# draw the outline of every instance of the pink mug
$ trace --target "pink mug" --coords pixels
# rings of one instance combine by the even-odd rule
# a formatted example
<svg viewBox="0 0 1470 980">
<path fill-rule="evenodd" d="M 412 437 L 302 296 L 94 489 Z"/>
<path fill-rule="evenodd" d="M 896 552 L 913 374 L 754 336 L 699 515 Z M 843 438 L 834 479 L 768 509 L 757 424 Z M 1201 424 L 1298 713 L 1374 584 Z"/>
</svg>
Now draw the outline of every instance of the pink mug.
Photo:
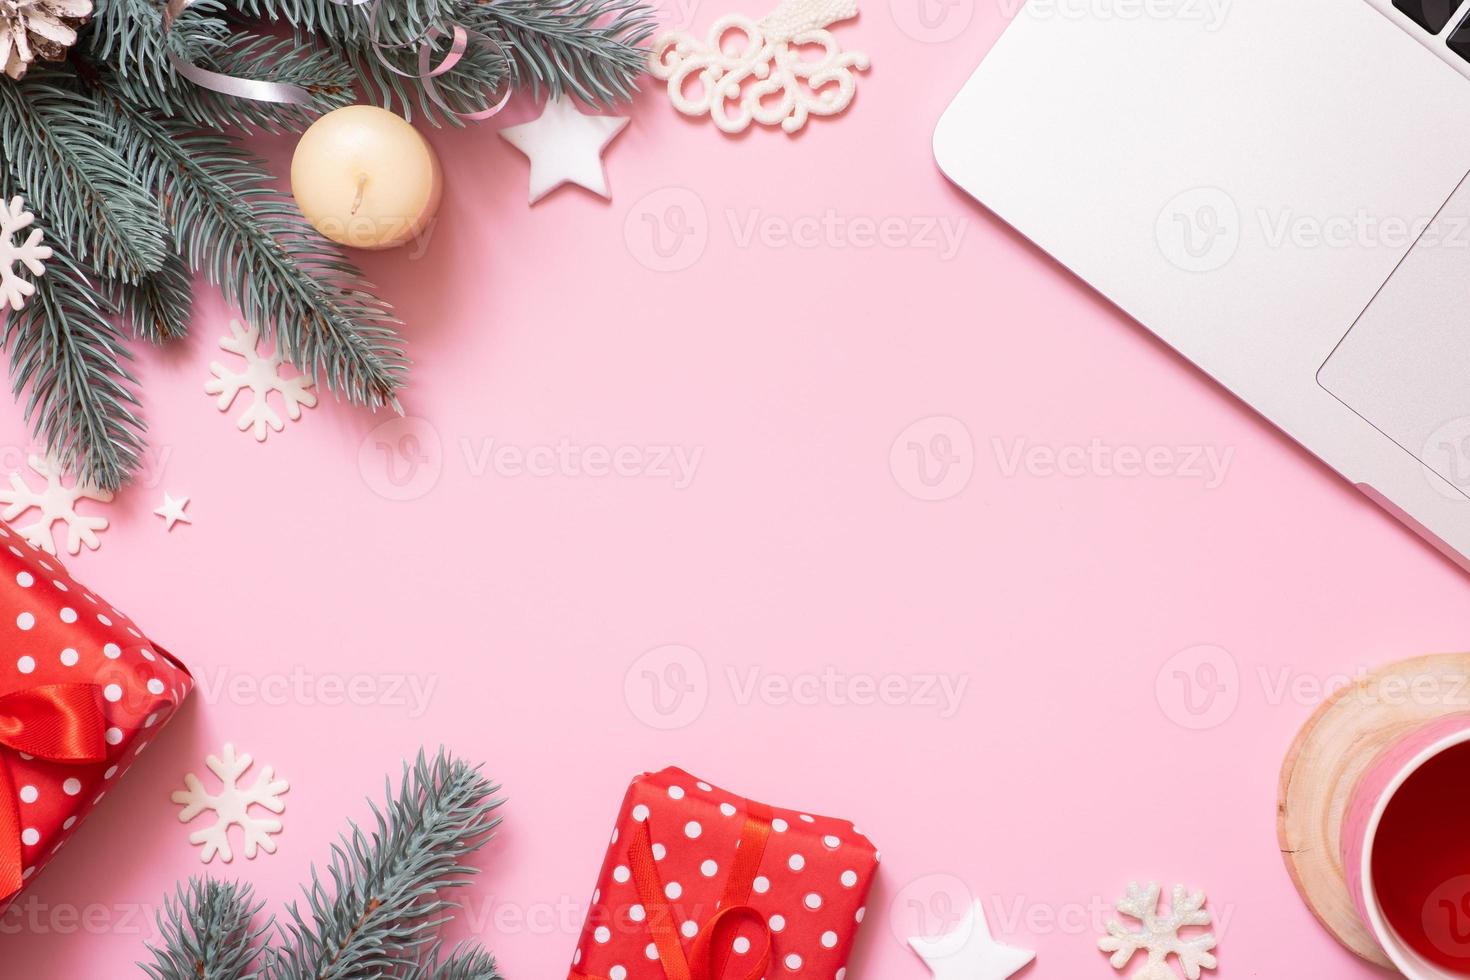
<svg viewBox="0 0 1470 980">
<path fill-rule="evenodd" d="M 1470 975 L 1470 865 L 1470 778 L 1470 714 L 1456 714 L 1435 720 L 1407 734 L 1377 756 L 1359 780 L 1349 798 L 1342 824 L 1341 849 L 1348 888 L 1358 914 L 1397 968 L 1411 980 L 1463 980 Z"/>
</svg>

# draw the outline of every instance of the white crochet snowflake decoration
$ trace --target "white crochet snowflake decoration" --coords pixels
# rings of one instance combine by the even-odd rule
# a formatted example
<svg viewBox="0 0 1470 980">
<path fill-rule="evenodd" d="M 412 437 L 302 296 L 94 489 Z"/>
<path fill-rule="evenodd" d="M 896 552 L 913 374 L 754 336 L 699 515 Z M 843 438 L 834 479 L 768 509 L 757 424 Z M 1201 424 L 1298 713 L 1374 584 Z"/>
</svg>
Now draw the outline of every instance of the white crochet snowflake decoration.
<svg viewBox="0 0 1470 980">
<path fill-rule="evenodd" d="M 10 489 L 0 487 L 0 503 L 5 505 L 0 517 L 9 523 L 32 509 L 40 511 L 36 521 L 16 528 L 32 546 L 53 555 L 58 554 L 52 526 L 59 520 L 66 526 L 66 549 L 72 555 L 78 554 L 83 545 L 94 551 L 101 545 L 96 533 L 108 528 L 107 518 L 79 513 L 76 508 L 79 501 L 88 500 L 104 503 L 112 502 L 113 494 L 79 482 L 64 484 L 61 466 L 46 458 L 30 454 L 28 461 L 29 468 L 45 480 L 45 486 L 40 490 L 32 489 L 18 471 L 10 473 Z"/>
<path fill-rule="evenodd" d="M 16 274 L 15 265 L 20 262 L 35 277 L 45 273 L 44 261 L 52 256 L 51 248 L 41 243 L 43 235 L 41 229 L 33 229 L 23 241 L 17 241 L 16 235 L 34 222 L 34 215 L 26 210 L 23 199 L 18 195 L 6 203 L 0 204 L 0 308 L 7 305 L 14 311 L 22 310 L 28 297 L 35 293 L 35 284 Z"/>
<path fill-rule="evenodd" d="M 230 371 L 218 362 L 211 362 L 210 368 L 214 377 L 205 383 L 205 393 L 218 396 L 217 407 L 222 412 L 227 411 L 240 392 L 248 387 L 253 399 L 236 421 L 240 431 L 252 430 L 258 443 L 266 440 L 269 430 L 282 431 L 285 424 L 267 398 L 273 392 L 278 393 L 284 403 L 287 415 L 294 422 L 301 418 L 303 408 L 315 407 L 317 400 L 312 381 L 302 376 L 284 377 L 280 371 L 283 361 L 279 351 L 268 356 L 258 353 L 259 331 L 255 326 L 245 327 L 237 319 L 230 322 L 230 333 L 219 341 L 220 348 L 244 358 L 246 365 L 242 371 Z"/>
<path fill-rule="evenodd" d="M 226 864 L 233 859 L 228 830 L 232 826 L 240 826 L 244 833 L 244 858 L 255 859 L 258 848 L 274 854 L 276 847 L 272 835 L 281 832 L 282 822 L 276 818 L 252 816 L 250 806 L 258 805 L 278 815 L 284 810 L 284 803 L 279 797 L 290 789 L 287 781 L 275 778 L 272 766 L 264 766 L 253 784 L 247 788 L 240 786 L 240 778 L 253 763 L 251 754 L 236 754 L 233 744 L 225 744 L 221 757 L 207 756 L 206 765 L 219 778 L 222 788 L 216 795 L 207 792 L 199 778 L 192 773 L 185 775 L 186 790 L 172 792 L 172 801 L 185 807 L 179 814 L 180 822 L 187 823 L 203 811 L 210 810 L 217 814 L 217 823 L 190 834 L 190 843 L 202 845 L 200 859 L 207 864 L 218 854 Z"/>
<path fill-rule="evenodd" d="M 844 52 L 826 27 L 857 15 L 857 0 L 786 0 L 758 22 L 742 14 L 729 14 L 716 20 L 703 41 L 684 31 L 671 31 L 657 38 L 652 49 L 651 74 L 666 81 L 671 102 L 680 112 L 692 116 L 709 115 L 717 127 L 727 133 L 739 133 L 755 122 L 794 133 L 803 127 L 811 115 L 828 116 L 841 112 L 853 101 L 856 85 L 854 72 L 868 69 L 871 59 L 863 52 Z M 735 51 L 727 47 L 725 36 L 737 33 L 743 38 Z M 811 46 L 821 48 L 818 57 L 805 57 L 801 49 Z M 693 94 L 688 91 L 691 77 L 698 81 Z"/>
<path fill-rule="evenodd" d="M 1141 951 L 1148 953 L 1146 963 L 1131 975 L 1131 980 L 1177 980 L 1177 975 L 1167 963 L 1167 956 L 1176 956 L 1188 980 L 1198 980 L 1202 968 L 1214 969 L 1218 962 L 1212 951 L 1216 945 L 1216 938 L 1211 932 L 1182 938 L 1180 931 L 1190 927 L 1209 927 L 1212 923 L 1211 915 L 1204 907 L 1207 900 L 1202 892 L 1189 892 L 1180 884 L 1173 888 L 1169 913 L 1164 914 L 1159 911 L 1160 885 L 1151 881 L 1145 888 L 1130 882 L 1126 896 L 1115 905 L 1120 913 L 1139 922 L 1142 928 L 1130 932 L 1115 919 L 1106 924 L 1108 935 L 1099 940 L 1099 948 L 1112 954 L 1110 961 L 1115 970 L 1123 970 L 1135 954 Z"/>
</svg>

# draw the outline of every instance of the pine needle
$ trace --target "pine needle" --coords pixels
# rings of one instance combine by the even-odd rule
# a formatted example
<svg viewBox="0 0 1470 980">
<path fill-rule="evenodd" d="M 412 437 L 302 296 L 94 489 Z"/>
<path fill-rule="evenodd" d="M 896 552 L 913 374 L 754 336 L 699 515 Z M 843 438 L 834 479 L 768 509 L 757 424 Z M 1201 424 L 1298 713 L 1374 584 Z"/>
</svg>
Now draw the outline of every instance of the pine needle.
<svg viewBox="0 0 1470 980">
<path fill-rule="evenodd" d="M 390 306 L 374 294 L 355 267 L 305 221 L 293 203 L 283 200 L 264 165 L 225 134 L 201 132 L 178 120 L 142 111 L 116 98 L 117 126 L 127 158 L 142 182 L 163 200 L 166 220 L 191 268 L 204 274 L 266 337 L 275 339 L 285 359 L 332 390 L 372 409 L 394 404 L 406 379 L 408 363 Z"/>
<path fill-rule="evenodd" d="M 149 0 L 95 0 L 92 25 L 84 43 L 96 61 L 107 63 L 121 76 L 161 90 L 178 78 L 166 57 L 170 52 L 188 61 L 200 60 L 223 44 L 230 26 L 218 15 L 223 8 L 222 0 L 198 0 L 182 12 L 164 40 L 162 4 Z"/>
<path fill-rule="evenodd" d="M 225 45 L 220 45 L 195 60 L 201 66 L 235 77 L 293 84 L 307 91 L 311 101 L 303 105 L 267 102 L 225 95 L 198 86 L 170 71 L 161 81 L 145 75 L 112 73 L 110 81 L 115 90 L 134 105 L 155 109 L 204 128 L 219 130 L 235 129 L 274 132 L 301 131 L 323 113 L 357 101 L 356 73 L 350 64 L 328 48 L 305 43 L 301 38 L 267 36 L 236 30 Z"/>
<path fill-rule="evenodd" d="M 32 64 L 25 80 L 0 85 L 0 176 L 44 222 L 55 256 L 25 311 L 9 315 L 0 333 L 10 355 L 12 382 L 30 425 L 65 469 L 102 489 L 116 489 L 140 464 L 143 432 L 115 316 L 137 337 L 159 342 L 181 336 L 189 327 L 191 271 L 202 273 L 298 368 L 354 403 L 395 407 L 409 367 L 394 313 L 339 250 L 319 235 L 277 190 L 275 178 L 239 141 L 240 131 L 299 131 L 321 113 L 353 101 L 357 93 L 410 118 L 460 125 L 511 86 L 606 106 L 632 96 L 656 19 L 644 0 L 395 0 L 371 7 L 328 0 L 196 0 L 164 33 L 164 0 L 95 0 L 93 18 L 63 64 Z M 169 55 L 234 76 L 293 83 L 310 92 L 310 105 L 297 106 L 247 101 L 199 88 L 177 74 Z M 419 51 L 437 31 L 429 61 L 440 63 L 456 25 L 473 33 L 469 48 L 453 68 L 428 82 L 419 75 Z M 291 38 L 251 30 L 251 19 L 294 29 Z"/>
<path fill-rule="evenodd" d="M 47 241 L 65 243 L 77 261 L 85 261 L 107 278 L 132 279 L 161 267 L 167 251 L 165 233 L 156 203 L 145 191 L 107 140 L 111 128 L 92 96 L 65 87 L 69 80 L 52 70 L 33 70 L 23 82 L 0 84 L 0 148 L 32 211 L 46 216 L 52 232 Z"/>
<path fill-rule="evenodd" d="M 438 64 L 449 48 L 449 30 L 461 15 L 461 0 L 401 0 L 374 8 L 376 21 L 369 20 L 367 7 L 340 4 L 330 0 L 230 0 L 241 15 L 289 24 L 299 31 L 322 37 L 335 55 L 350 64 L 373 102 L 411 119 L 419 116 L 434 124 L 463 125 L 456 114 L 482 111 L 499 97 L 510 68 L 501 50 L 482 44 L 471 44 L 461 60 L 450 70 L 431 81 L 446 106 L 437 105 L 419 74 L 418 53 L 434 27 L 443 32 L 430 63 Z"/>
<path fill-rule="evenodd" d="M 533 96 L 572 94 L 592 105 L 611 105 L 630 98 L 648 62 L 644 45 L 656 28 L 655 14 L 642 0 L 438 0 L 408 0 L 380 6 L 375 26 L 359 10 L 328 0 L 230 0 L 245 15 L 281 21 L 319 35 L 346 57 L 367 81 L 375 102 L 411 115 L 415 108 L 436 125 L 447 118 L 431 100 L 420 79 L 403 77 L 384 66 L 383 57 L 399 71 L 417 74 L 416 48 L 432 27 L 446 34 L 457 24 L 490 40 L 473 38 L 464 59 L 434 82 L 453 112 L 473 112 L 486 107 L 504 83 L 529 88 Z M 382 47 L 374 48 L 373 29 Z M 448 43 L 440 42 L 440 56 Z M 451 114 L 446 121 L 460 123 Z"/>
<path fill-rule="evenodd" d="M 424 960 L 402 974 L 401 980 L 503 980 L 492 955 L 481 949 L 468 946 L 457 947 L 442 960 L 437 946 Z"/>
<path fill-rule="evenodd" d="M 439 894 L 442 889 L 464 885 L 476 870 L 463 861 L 490 839 L 500 819 L 495 813 L 503 801 L 492 797 L 500 789 L 474 767 L 440 750 L 431 762 L 422 751 L 413 765 L 406 764 L 396 797 L 390 781 L 383 806 L 373 805 L 374 827 L 368 834 L 354 823 L 336 846 L 327 872 L 333 883 L 329 889 L 314 867 L 311 884 L 304 890 L 308 912 L 304 915 L 293 903 L 283 933 L 284 946 L 272 952 L 262 980 L 356 980 L 363 977 L 396 976 L 403 970 L 444 980 L 489 980 L 495 976 L 493 961 L 482 954 L 464 953 L 451 958 L 445 967 L 459 972 L 423 974 L 425 956 L 434 956 L 436 930 L 447 921 L 454 906 Z"/>
<path fill-rule="evenodd" d="M 530 88 L 536 97 L 545 89 L 553 99 L 569 93 L 592 105 L 611 105 L 630 99 L 637 89 L 637 78 L 648 69 L 648 52 L 643 46 L 658 26 L 652 11 L 638 0 L 496 0 L 492 3 L 470 5 L 469 24 L 501 41 L 510 54 L 513 86 Z"/>
<path fill-rule="evenodd" d="M 353 823 L 335 847 L 327 872 L 333 882 L 329 888 L 313 866 L 310 886 L 304 888 L 307 913 L 291 905 L 288 923 L 253 924 L 263 909 L 246 885 L 192 880 L 167 902 L 158 919 L 163 944 L 151 947 L 154 964 L 140 964 L 153 980 L 501 980 L 493 956 L 473 944 L 461 944 L 445 954 L 435 934 L 455 906 L 439 896 L 441 891 L 464 885 L 477 870 L 462 862 L 490 839 L 499 822 L 497 787 L 474 767 L 440 749 L 431 761 L 421 749 L 413 765 L 406 764 L 396 796 L 390 780 L 383 805 L 373 805 L 374 826 L 370 835 Z M 273 924 L 277 944 L 262 945 Z"/>
<path fill-rule="evenodd" d="M 162 268 L 145 276 L 136 283 L 114 282 L 108 284 L 111 288 L 110 298 L 135 337 L 140 337 L 158 345 L 187 335 L 192 304 L 192 282 L 188 266 L 180 255 L 171 252 Z"/>
<path fill-rule="evenodd" d="M 159 946 L 147 945 L 154 962 L 138 964 L 152 980 L 254 980 L 260 974 L 252 968 L 260 953 L 260 943 L 269 927 L 269 921 L 257 927 L 253 924 L 263 910 L 263 903 L 255 901 L 252 889 L 248 884 L 220 882 L 212 879 L 191 878 L 186 886 L 181 885 L 156 917 L 162 940 Z"/>
<path fill-rule="evenodd" d="M 123 365 L 129 356 L 110 318 L 114 308 L 59 241 L 45 228 L 43 215 L 36 220 L 53 252 L 43 275 L 33 279 L 37 290 L 20 312 L 8 312 L 0 329 L 0 343 L 8 351 L 13 394 L 24 401 L 24 418 L 62 467 L 84 483 L 114 492 L 141 460 L 143 421 L 133 412 L 138 403 L 130 387 L 136 381 Z M 14 189 L 7 180 L 0 180 L 0 190 L 8 198 Z"/>
</svg>

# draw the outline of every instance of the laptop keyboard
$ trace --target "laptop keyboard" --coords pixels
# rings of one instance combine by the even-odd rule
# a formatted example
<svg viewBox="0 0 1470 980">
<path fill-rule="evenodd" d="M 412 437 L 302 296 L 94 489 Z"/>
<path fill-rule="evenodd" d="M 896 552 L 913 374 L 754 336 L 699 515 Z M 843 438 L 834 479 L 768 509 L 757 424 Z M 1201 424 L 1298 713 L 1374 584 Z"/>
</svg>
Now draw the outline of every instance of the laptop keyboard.
<svg viewBox="0 0 1470 980">
<path fill-rule="evenodd" d="M 1449 36 L 1447 42 L 1450 48 L 1467 61 L 1470 61 L 1470 15 L 1469 14 Z"/>
<path fill-rule="evenodd" d="M 1429 33 L 1438 37 L 1447 27 L 1464 0 L 1392 0 L 1393 6 Z M 1450 50 L 1466 61 L 1470 63 L 1470 7 L 1466 15 L 1455 28 L 1447 33 L 1445 41 Z"/>
<path fill-rule="evenodd" d="M 1438 35 L 1448 24 L 1460 5 L 1460 0 L 1393 0 L 1394 6 L 1432 34 Z M 1457 33 L 1466 29 L 1463 22 Z"/>
</svg>

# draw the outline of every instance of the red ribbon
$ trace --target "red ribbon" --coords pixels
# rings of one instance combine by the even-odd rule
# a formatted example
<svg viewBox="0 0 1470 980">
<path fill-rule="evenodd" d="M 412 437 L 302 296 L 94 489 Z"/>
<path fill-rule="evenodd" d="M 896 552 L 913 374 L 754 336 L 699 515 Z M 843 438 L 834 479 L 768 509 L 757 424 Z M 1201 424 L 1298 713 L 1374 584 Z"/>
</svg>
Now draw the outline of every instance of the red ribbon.
<svg viewBox="0 0 1470 980">
<path fill-rule="evenodd" d="M 747 801 L 745 822 L 725 889 L 713 915 L 700 927 L 686 959 L 677 921 L 658 873 L 647 822 L 636 823 L 628 847 L 629 867 L 667 980 L 723 980 L 734 940 L 743 923 L 754 923 L 763 936 L 763 945 L 742 980 L 760 980 L 766 975 L 772 956 L 772 934 L 763 914 L 747 904 L 772 828 L 772 811 L 762 804 Z M 592 976 L 581 976 L 579 980 L 602 980 Z"/>
<path fill-rule="evenodd" d="M 93 684 L 67 683 L 40 686 L 0 696 L 0 745 L 24 754 L 53 762 L 68 764 L 98 763 L 106 760 L 105 719 L 101 705 L 100 689 Z M 20 890 L 23 881 L 21 825 L 18 801 L 8 762 L 0 757 L 0 902 Z"/>
</svg>

